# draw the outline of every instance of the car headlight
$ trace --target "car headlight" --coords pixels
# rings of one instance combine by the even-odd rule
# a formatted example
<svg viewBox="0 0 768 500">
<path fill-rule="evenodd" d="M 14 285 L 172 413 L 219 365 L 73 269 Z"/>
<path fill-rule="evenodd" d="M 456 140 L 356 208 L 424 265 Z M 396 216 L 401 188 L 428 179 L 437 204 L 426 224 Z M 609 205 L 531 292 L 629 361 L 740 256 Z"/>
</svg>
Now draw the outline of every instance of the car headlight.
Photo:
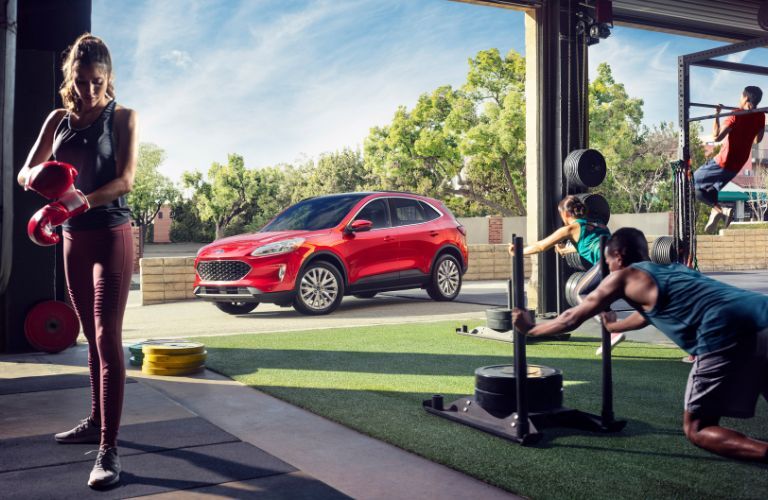
<svg viewBox="0 0 768 500">
<path fill-rule="evenodd" d="M 306 240 L 303 238 L 294 238 L 290 239 L 268 244 L 258 248 L 251 252 L 251 256 L 268 256 L 291 252 L 297 249 Z"/>
</svg>

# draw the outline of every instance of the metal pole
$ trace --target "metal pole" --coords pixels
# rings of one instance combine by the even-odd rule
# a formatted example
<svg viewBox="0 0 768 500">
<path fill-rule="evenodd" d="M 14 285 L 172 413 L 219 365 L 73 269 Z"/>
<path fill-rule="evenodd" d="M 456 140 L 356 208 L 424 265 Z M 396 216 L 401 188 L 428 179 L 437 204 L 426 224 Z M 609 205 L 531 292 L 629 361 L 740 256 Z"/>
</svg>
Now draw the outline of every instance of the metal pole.
<svg viewBox="0 0 768 500">
<path fill-rule="evenodd" d="M 517 419 L 516 426 L 518 439 L 522 440 L 529 434 L 527 384 L 526 334 L 514 327 L 514 366 L 516 377 L 516 415 Z M 515 308 L 525 310 L 524 297 L 523 238 L 513 235 L 514 256 L 513 265 L 513 282 L 514 286 L 513 303 Z"/>
<path fill-rule="evenodd" d="M 602 345 L 602 411 L 601 415 L 602 421 L 602 425 L 606 426 L 614 421 L 612 383 L 612 369 L 611 348 L 610 344 L 611 340 L 611 336 L 601 321 Z M 607 277 L 609 272 L 605 256 L 605 250 L 607 239 L 604 235 L 600 237 L 600 265 L 603 278 Z"/>
<path fill-rule="evenodd" d="M 13 159 L 13 120 L 14 114 L 17 16 L 17 7 L 16 0 L 7 0 L 0 14 L 0 69 L 0 207 L 0 275 L 0 294 L 5 293 L 11 273 L 13 238 L 13 187 L 15 183 L 15 171 Z"/>
</svg>

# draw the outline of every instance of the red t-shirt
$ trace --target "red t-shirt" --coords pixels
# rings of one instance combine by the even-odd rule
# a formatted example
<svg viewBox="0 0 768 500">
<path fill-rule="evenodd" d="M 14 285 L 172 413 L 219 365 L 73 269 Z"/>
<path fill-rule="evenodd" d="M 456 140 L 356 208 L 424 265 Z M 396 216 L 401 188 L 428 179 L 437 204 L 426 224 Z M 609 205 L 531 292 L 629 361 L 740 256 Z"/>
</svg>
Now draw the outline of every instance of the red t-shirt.
<svg viewBox="0 0 768 500">
<path fill-rule="evenodd" d="M 765 114 L 759 112 L 750 114 L 737 116 L 733 115 L 726 117 L 722 125 L 722 130 L 728 127 L 732 127 L 731 132 L 727 135 L 715 160 L 725 170 L 737 172 L 742 168 L 749 158 L 754 140 L 759 131 L 765 128 Z"/>
</svg>

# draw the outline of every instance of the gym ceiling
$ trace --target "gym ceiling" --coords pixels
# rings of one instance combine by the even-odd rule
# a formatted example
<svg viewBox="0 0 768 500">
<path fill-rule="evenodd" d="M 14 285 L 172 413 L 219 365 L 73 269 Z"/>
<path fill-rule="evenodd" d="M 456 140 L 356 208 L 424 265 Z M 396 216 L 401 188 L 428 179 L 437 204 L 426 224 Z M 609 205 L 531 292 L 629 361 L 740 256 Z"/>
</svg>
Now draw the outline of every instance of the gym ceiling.
<svg viewBox="0 0 768 500">
<path fill-rule="evenodd" d="M 670 33 L 728 41 L 737 41 L 766 36 L 766 32 L 758 24 L 758 10 L 763 0 L 612 0 L 615 25 L 627 26 Z M 453 0 L 461 2 L 522 10 L 541 7 L 547 0 Z"/>
</svg>

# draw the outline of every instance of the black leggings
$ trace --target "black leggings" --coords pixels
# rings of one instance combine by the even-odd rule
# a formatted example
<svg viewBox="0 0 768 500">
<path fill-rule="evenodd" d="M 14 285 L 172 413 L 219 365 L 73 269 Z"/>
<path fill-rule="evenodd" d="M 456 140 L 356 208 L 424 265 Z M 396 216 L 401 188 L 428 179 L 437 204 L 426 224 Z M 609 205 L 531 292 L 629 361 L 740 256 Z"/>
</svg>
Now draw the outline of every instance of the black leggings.
<svg viewBox="0 0 768 500">
<path fill-rule="evenodd" d="M 66 277 L 69 295 L 79 318 L 89 346 L 88 360 L 92 393 L 91 419 L 101 427 L 101 446 L 115 446 L 122 411 L 125 377 L 125 369 L 122 342 L 122 325 L 132 274 L 134 252 L 130 222 L 116 227 L 64 232 L 64 256 Z"/>
</svg>

